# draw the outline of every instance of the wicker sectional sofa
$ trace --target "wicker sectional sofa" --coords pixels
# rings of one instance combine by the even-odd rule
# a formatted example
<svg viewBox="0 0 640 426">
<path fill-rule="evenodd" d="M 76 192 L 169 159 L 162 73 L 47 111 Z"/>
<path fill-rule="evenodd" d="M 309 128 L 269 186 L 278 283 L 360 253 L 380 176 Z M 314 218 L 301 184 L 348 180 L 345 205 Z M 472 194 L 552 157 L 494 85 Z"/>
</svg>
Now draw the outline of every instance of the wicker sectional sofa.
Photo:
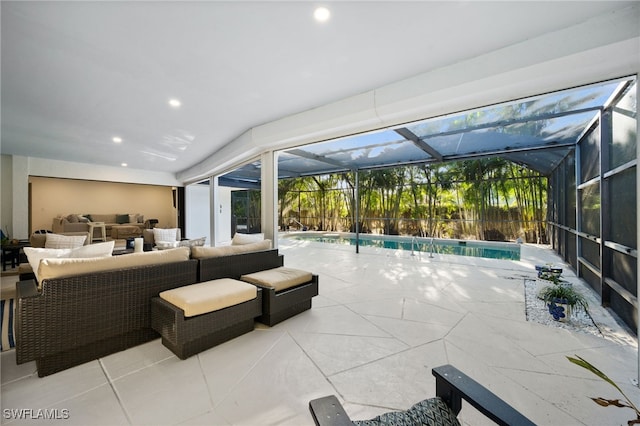
<svg viewBox="0 0 640 426">
<path fill-rule="evenodd" d="M 39 377 L 45 376 L 137 345 L 158 338 L 159 334 L 152 328 L 151 299 L 166 290 L 220 278 L 239 279 L 242 275 L 282 266 L 283 260 L 277 249 L 268 249 L 270 242 L 233 247 L 186 247 L 102 258 L 74 259 L 46 259 L 41 261 L 38 271 L 39 284 L 35 279 L 17 282 L 15 326 L 16 330 L 16 360 L 18 364 L 35 360 Z M 317 295 L 317 275 L 312 282 L 288 292 L 281 301 L 298 305 L 294 311 L 300 312 L 300 303 L 311 308 L 311 297 Z M 192 256 L 199 250 L 201 257 Z M 263 295 L 272 298 L 277 295 Z"/>
<path fill-rule="evenodd" d="M 169 251 L 142 253 L 96 259 L 49 259 L 42 261 L 39 270 L 40 284 L 33 280 L 18 282 L 15 320 L 16 334 L 16 360 L 18 364 L 36 360 L 38 376 L 42 377 L 128 348 L 156 338 L 157 334 L 150 326 L 150 299 L 162 291 L 194 283 L 197 279 L 197 261 L 189 258 L 189 248 L 181 248 Z M 86 260 L 89 265 L 75 265 L 79 268 L 88 267 L 96 270 L 92 272 L 79 271 L 74 276 L 64 272 L 63 261 L 76 261 L 80 263 Z M 50 263 L 50 270 L 42 270 L 45 262 Z"/>
</svg>

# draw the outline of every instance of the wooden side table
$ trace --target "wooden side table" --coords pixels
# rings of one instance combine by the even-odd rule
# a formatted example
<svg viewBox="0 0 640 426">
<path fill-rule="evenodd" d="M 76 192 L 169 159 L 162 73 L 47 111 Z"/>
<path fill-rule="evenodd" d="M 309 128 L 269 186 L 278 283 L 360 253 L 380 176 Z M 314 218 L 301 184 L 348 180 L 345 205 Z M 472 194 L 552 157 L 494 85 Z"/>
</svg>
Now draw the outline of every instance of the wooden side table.
<svg viewBox="0 0 640 426">
<path fill-rule="evenodd" d="M 6 267 L 9 263 L 13 269 L 20 264 L 20 250 L 24 247 L 31 246 L 28 240 L 24 241 L 20 241 L 17 243 L 10 243 L 2 244 L 2 270 L 6 272 Z"/>
<path fill-rule="evenodd" d="M 104 222 L 88 222 L 89 230 L 89 244 L 94 243 L 92 242 L 96 240 L 100 240 L 106 243 L 106 226 Z M 101 235 L 96 237 L 94 233 L 95 228 L 99 230 Z"/>
</svg>

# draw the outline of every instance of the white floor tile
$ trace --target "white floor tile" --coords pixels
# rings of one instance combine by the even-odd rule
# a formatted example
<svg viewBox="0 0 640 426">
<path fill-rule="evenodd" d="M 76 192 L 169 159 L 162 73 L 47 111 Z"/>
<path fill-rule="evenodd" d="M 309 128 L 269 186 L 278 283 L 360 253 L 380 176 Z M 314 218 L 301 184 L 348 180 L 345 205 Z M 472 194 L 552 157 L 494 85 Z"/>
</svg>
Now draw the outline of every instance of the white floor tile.
<svg viewBox="0 0 640 426">
<path fill-rule="evenodd" d="M 28 377 L 2 385 L 2 402 L 3 408 L 23 408 L 40 409 L 50 407 L 106 384 L 107 379 L 97 360 L 41 378 L 36 375 L 32 375 Z"/>
<path fill-rule="evenodd" d="M 324 375 L 328 376 L 366 364 L 405 350 L 410 347 L 396 338 L 376 337 L 335 335 L 331 334 L 299 333 L 292 333 L 293 338 L 309 357 L 320 369 Z"/>
<path fill-rule="evenodd" d="M 415 347 L 441 339 L 449 332 L 450 327 L 436 324 L 430 324 L 422 322 L 412 321 L 382 317 L 366 316 L 369 321 L 388 333 L 399 341 L 411 347 Z"/>
<path fill-rule="evenodd" d="M 365 405 L 384 407 L 395 410 L 406 409 L 423 399 L 435 396 L 435 379 L 432 375 L 431 368 L 448 363 L 443 342 L 438 341 L 402 352 L 362 366 L 334 375 L 329 378 L 339 393 L 347 402 Z"/>
<path fill-rule="evenodd" d="M 110 380 L 114 380 L 175 356 L 171 351 L 162 345 L 160 338 L 154 340 L 127 350 L 110 355 L 101 359 L 101 361 Z"/>
<path fill-rule="evenodd" d="M 16 357 L 15 348 L 1 353 L 1 379 L 2 385 L 17 380 L 28 377 L 37 373 L 35 362 L 30 362 L 19 365 L 16 364 Z"/>
<path fill-rule="evenodd" d="M 217 408 L 223 416 L 235 425 L 275 425 L 290 421 L 294 418 L 300 416 L 311 421 L 307 406 L 309 400 L 333 393 L 333 389 L 329 385 L 324 376 L 291 338 L 286 334 L 257 363 Z"/>
<path fill-rule="evenodd" d="M 257 365 L 260 361 L 285 334 L 268 328 L 263 330 L 256 330 L 224 343 L 199 354 L 198 356 L 214 407 L 218 406 L 242 381 Z"/>
<path fill-rule="evenodd" d="M 171 425 L 180 423 L 199 415 L 207 413 L 213 408 L 207 387 L 197 356 L 184 360 L 173 357 L 113 381 L 113 386 L 126 412 L 133 424 Z"/>
</svg>

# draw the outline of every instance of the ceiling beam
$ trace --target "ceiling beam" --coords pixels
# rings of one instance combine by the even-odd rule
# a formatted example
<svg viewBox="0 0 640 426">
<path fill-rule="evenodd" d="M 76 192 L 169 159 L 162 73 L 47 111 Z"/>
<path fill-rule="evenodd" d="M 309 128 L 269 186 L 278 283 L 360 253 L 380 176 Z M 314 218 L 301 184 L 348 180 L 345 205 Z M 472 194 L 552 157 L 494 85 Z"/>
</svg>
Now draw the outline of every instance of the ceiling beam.
<svg viewBox="0 0 640 426">
<path fill-rule="evenodd" d="M 443 161 L 443 157 L 441 153 L 436 150 L 412 132 L 406 128 L 398 128 L 393 130 L 406 139 L 412 142 L 419 148 L 428 154 L 439 162 Z"/>
<path fill-rule="evenodd" d="M 490 128 L 501 127 L 522 123 L 545 120 L 563 117 L 565 116 L 590 112 L 600 111 L 602 108 L 600 105 L 595 107 L 591 107 L 559 112 L 541 114 L 533 117 L 529 116 L 516 119 L 507 119 L 469 126 L 459 129 L 429 134 L 421 137 L 421 139 L 429 139 L 437 137 L 455 135 L 463 133 L 468 133 L 477 130 L 481 130 Z"/>
<path fill-rule="evenodd" d="M 304 158 L 313 160 L 335 166 L 341 168 L 341 169 L 352 170 L 354 169 L 354 167 L 346 163 L 336 160 L 331 159 L 324 156 L 322 156 L 308 152 L 301 149 L 291 149 L 285 151 L 286 153 Z"/>
<path fill-rule="evenodd" d="M 499 149 L 467 154 L 460 154 L 444 156 L 442 162 L 470 160 L 475 159 L 507 155 L 513 153 L 523 153 L 541 151 L 545 151 L 564 150 L 568 151 L 575 148 L 575 143 L 565 143 L 563 144 L 558 144 L 532 147 L 528 147 L 505 149 Z M 433 164 L 438 162 L 434 159 L 428 160 L 418 160 L 395 163 L 391 165 L 379 164 L 361 168 L 360 170 L 369 170 L 382 169 L 394 167 L 399 167 L 411 165 Z"/>
<path fill-rule="evenodd" d="M 234 178 L 230 178 L 222 176 L 218 178 L 218 182 L 219 186 L 240 188 L 247 189 L 261 189 L 261 184 L 259 178 L 257 181 L 244 179 Z"/>
</svg>

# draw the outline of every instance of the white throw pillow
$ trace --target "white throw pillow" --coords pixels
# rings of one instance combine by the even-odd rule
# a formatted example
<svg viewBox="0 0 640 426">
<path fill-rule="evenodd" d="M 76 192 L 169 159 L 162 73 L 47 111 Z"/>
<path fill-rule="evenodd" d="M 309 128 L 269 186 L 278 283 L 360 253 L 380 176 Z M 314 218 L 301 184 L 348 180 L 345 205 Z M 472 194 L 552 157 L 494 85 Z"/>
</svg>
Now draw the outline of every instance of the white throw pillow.
<svg viewBox="0 0 640 426">
<path fill-rule="evenodd" d="M 80 247 L 72 249 L 59 249 L 41 248 L 25 247 L 24 251 L 33 271 L 37 281 L 39 281 L 38 276 L 38 268 L 42 259 L 59 258 L 83 258 L 106 257 L 111 256 L 116 241 L 108 241 L 110 242 L 99 243 Z"/>
<path fill-rule="evenodd" d="M 264 233 L 248 234 L 244 234 L 235 232 L 231 245 L 239 245 L 250 244 L 260 242 L 264 240 Z"/>
<path fill-rule="evenodd" d="M 67 258 L 73 249 L 56 249 L 44 248 L 24 247 L 23 249 L 30 265 L 32 269 L 37 281 L 39 281 L 37 273 L 41 259 L 50 258 Z"/>
<path fill-rule="evenodd" d="M 156 244 L 159 242 L 173 242 L 178 241 L 178 228 L 170 228 L 166 229 L 162 228 L 153 228 L 154 240 Z"/>
<path fill-rule="evenodd" d="M 85 235 L 77 236 L 67 236 L 58 234 L 48 233 L 46 235 L 45 248 L 54 249 L 70 249 L 79 247 L 83 247 L 86 237 Z"/>
<path fill-rule="evenodd" d="M 79 258 L 102 257 L 106 257 L 111 256 L 115 245 L 115 240 L 107 242 L 92 244 L 73 249 L 71 251 L 67 257 L 72 258 Z"/>
</svg>

